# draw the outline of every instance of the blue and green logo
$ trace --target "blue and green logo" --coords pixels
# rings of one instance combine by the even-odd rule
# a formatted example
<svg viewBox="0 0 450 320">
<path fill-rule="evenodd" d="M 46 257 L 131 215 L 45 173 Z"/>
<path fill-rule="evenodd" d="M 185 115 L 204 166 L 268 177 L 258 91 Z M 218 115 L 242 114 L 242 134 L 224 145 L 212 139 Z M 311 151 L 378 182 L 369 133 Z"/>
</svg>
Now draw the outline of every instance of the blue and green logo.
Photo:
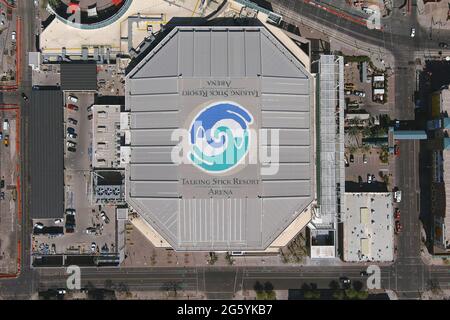
<svg viewBox="0 0 450 320">
<path fill-rule="evenodd" d="M 221 101 L 207 106 L 200 111 L 195 117 L 189 128 L 189 135 L 190 151 L 188 157 L 191 162 L 200 169 L 209 173 L 223 173 L 231 170 L 241 163 L 249 151 L 250 139 L 249 125 L 253 123 L 253 116 L 243 107 L 233 102 L 225 101 Z"/>
</svg>

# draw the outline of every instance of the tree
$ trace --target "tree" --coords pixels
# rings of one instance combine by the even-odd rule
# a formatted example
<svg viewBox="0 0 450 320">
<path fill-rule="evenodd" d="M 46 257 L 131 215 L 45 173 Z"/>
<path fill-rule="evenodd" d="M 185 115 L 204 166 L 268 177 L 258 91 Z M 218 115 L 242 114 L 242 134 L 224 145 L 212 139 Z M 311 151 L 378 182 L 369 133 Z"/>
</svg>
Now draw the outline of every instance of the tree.
<svg viewBox="0 0 450 320">
<path fill-rule="evenodd" d="M 343 300 L 345 297 L 345 292 L 339 289 L 333 292 L 333 298 L 337 300 Z"/>
<path fill-rule="evenodd" d="M 225 258 L 227 261 L 229 265 L 233 265 L 234 264 L 234 260 L 230 253 L 228 251 L 225 256 Z"/>
<path fill-rule="evenodd" d="M 357 298 L 358 292 L 355 290 L 350 288 L 345 290 L 345 294 L 348 299 L 353 299 Z"/>
<path fill-rule="evenodd" d="M 361 291 L 357 292 L 357 298 L 361 300 L 366 300 L 368 298 L 369 294 L 367 291 Z"/>
<path fill-rule="evenodd" d="M 212 265 L 216 264 L 214 263 L 217 262 L 218 258 L 216 253 L 214 252 L 210 252 L 209 255 L 208 263 Z"/>
<path fill-rule="evenodd" d="M 356 145 L 359 145 L 358 138 L 358 137 L 360 133 L 360 129 L 358 127 L 354 126 L 353 126 L 349 128 L 347 132 L 350 138 L 351 137 L 356 143 Z"/>
<path fill-rule="evenodd" d="M 307 299 L 320 299 L 321 295 L 320 291 L 318 290 L 309 290 L 304 293 L 304 298 Z"/>
</svg>

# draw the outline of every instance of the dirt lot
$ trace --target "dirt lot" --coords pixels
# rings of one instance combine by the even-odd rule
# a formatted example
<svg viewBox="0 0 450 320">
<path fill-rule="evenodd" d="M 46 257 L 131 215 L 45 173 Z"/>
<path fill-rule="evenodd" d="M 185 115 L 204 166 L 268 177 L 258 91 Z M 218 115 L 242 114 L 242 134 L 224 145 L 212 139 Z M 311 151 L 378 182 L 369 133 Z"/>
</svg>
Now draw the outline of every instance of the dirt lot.
<svg viewBox="0 0 450 320">
<path fill-rule="evenodd" d="M 18 226 L 18 195 L 17 191 L 19 172 L 18 173 L 19 163 L 17 149 L 17 132 L 18 128 L 16 111 L 12 110 L 7 110 L 1 109 L 0 114 L 1 128 L 2 136 L 0 148 L 0 169 L 2 184 L 0 200 L 0 274 L 15 274 L 17 270 Z M 2 127 L 6 118 L 9 124 L 7 127 Z M 5 138 L 9 142 L 7 147 L 5 144 Z"/>
</svg>

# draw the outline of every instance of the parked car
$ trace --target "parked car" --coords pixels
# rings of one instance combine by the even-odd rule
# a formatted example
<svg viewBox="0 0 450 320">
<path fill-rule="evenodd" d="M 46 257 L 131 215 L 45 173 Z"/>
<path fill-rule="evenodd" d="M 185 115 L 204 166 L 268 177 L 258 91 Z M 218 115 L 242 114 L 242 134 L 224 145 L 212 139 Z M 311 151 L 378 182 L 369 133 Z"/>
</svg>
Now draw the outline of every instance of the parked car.
<svg viewBox="0 0 450 320">
<path fill-rule="evenodd" d="M 68 147 L 76 148 L 74 147 L 76 147 L 76 143 L 71 141 L 67 141 L 67 143 L 66 143 Z"/>
<path fill-rule="evenodd" d="M 349 167 L 349 163 L 346 156 L 345 158 L 344 156 L 345 167 Z"/>
<path fill-rule="evenodd" d="M 9 146 L 9 135 L 6 135 L 3 141 L 6 148 L 7 147 Z"/>
<path fill-rule="evenodd" d="M 88 120 L 92 120 L 93 116 L 94 115 L 90 114 L 88 116 Z"/>
<path fill-rule="evenodd" d="M 44 226 L 42 223 L 38 222 L 39 223 L 34 224 L 34 228 L 37 229 L 41 230 L 45 227 Z"/>
<path fill-rule="evenodd" d="M 366 95 L 364 91 L 359 91 L 355 90 L 353 93 L 357 96 L 361 97 L 365 97 Z"/>
<path fill-rule="evenodd" d="M 444 42 L 440 42 L 439 45 L 440 48 L 445 48 L 443 49 L 448 48 L 448 44 Z"/>
<path fill-rule="evenodd" d="M 394 214 L 394 218 L 395 220 L 399 220 L 400 218 L 400 212 L 399 208 L 396 208 Z"/>
<path fill-rule="evenodd" d="M 76 152 L 76 148 L 72 147 L 68 147 L 68 151 L 72 152 Z"/>
<path fill-rule="evenodd" d="M 14 43 L 16 40 L 16 31 L 12 31 L 11 35 L 11 39 Z"/>
<path fill-rule="evenodd" d="M 92 242 L 91 245 L 91 250 L 92 252 L 96 252 L 96 250 L 97 246 L 95 242 Z"/>
<path fill-rule="evenodd" d="M 398 233 L 402 231 L 402 226 L 400 222 L 400 221 L 397 220 L 395 223 L 395 232 Z"/>
<path fill-rule="evenodd" d="M 73 95 L 69 95 L 68 98 L 69 101 L 76 103 L 78 102 L 78 98 L 77 97 Z"/>
<path fill-rule="evenodd" d="M 28 101 L 29 100 L 26 94 L 22 92 L 21 95 L 24 101 Z"/>
<path fill-rule="evenodd" d="M 75 216 L 76 214 L 76 210 L 74 209 L 69 208 L 65 210 L 65 214 L 67 215 L 71 215 Z"/>
<path fill-rule="evenodd" d="M 396 190 L 394 193 L 394 201 L 398 203 L 401 202 L 401 198 L 402 194 L 400 190 Z"/>
<path fill-rule="evenodd" d="M 103 210 L 100 215 L 103 221 L 107 224 L 108 224 L 110 220 L 109 219 L 106 215 L 106 214 Z"/>
<path fill-rule="evenodd" d="M 92 110 L 93 105 L 92 105 L 88 107 L 87 108 L 87 112 L 91 112 Z"/>
<path fill-rule="evenodd" d="M 77 108 L 79 107 L 73 104 L 67 104 L 67 108 L 74 111 L 78 111 L 79 108 Z"/>
<path fill-rule="evenodd" d="M 367 160 L 367 158 L 366 154 L 363 154 L 363 162 L 365 165 L 368 161 Z"/>
<path fill-rule="evenodd" d="M 354 155 L 352 154 L 350 154 L 350 163 L 354 163 Z"/>
<path fill-rule="evenodd" d="M 76 119 L 72 118 L 68 118 L 68 122 L 74 125 L 77 125 L 78 121 Z"/>
<path fill-rule="evenodd" d="M 76 139 L 77 138 L 77 134 L 75 133 L 67 133 L 67 138 Z"/>
<path fill-rule="evenodd" d="M 1 131 L 0 134 L 0 142 L 3 138 L 3 135 Z"/>
<path fill-rule="evenodd" d="M 368 184 L 372 183 L 372 175 L 371 174 L 367 174 L 367 183 L 370 183 Z"/>
<path fill-rule="evenodd" d="M 415 28 L 411 28 L 410 35 L 411 38 L 414 38 L 415 36 L 416 31 Z"/>
<path fill-rule="evenodd" d="M 86 227 L 86 232 L 87 234 L 92 235 L 96 233 L 96 228 L 92 227 L 88 227 L 87 229 Z"/>
<path fill-rule="evenodd" d="M 345 277 L 341 277 L 340 280 L 340 281 L 343 285 L 347 285 L 347 286 L 351 284 L 351 280 L 349 278 Z"/>
<path fill-rule="evenodd" d="M 398 144 L 397 143 L 394 147 L 394 155 L 398 156 L 400 153 L 400 149 Z"/>
<path fill-rule="evenodd" d="M 4 192 L 0 192 L 0 200 L 4 200 L 5 198 L 5 193 Z"/>
<path fill-rule="evenodd" d="M 68 127 L 67 130 L 68 133 L 74 134 L 75 133 L 75 129 L 71 127 Z"/>
<path fill-rule="evenodd" d="M 0 188 L 4 188 L 5 186 L 5 181 L 3 178 L 0 182 Z"/>
<path fill-rule="evenodd" d="M 3 124 L 3 131 L 5 131 L 9 130 L 9 123 L 8 119 L 4 119 Z"/>
<path fill-rule="evenodd" d="M 63 222 L 63 219 L 59 218 L 60 219 L 55 219 L 54 222 L 55 224 L 59 224 Z"/>
</svg>

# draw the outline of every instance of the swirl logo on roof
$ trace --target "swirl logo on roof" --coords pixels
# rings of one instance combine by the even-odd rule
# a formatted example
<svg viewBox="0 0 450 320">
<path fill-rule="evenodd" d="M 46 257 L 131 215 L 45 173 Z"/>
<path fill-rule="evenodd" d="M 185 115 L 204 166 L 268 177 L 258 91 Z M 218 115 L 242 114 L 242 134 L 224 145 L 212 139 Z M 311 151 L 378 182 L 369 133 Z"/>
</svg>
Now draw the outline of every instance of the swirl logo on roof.
<svg viewBox="0 0 450 320">
<path fill-rule="evenodd" d="M 253 122 L 253 116 L 243 107 L 233 102 L 225 101 L 221 101 L 207 106 L 200 111 L 195 117 L 189 128 L 189 134 L 190 152 L 188 157 L 191 162 L 200 169 L 209 173 L 224 173 L 236 167 L 244 159 L 247 154 L 249 149 L 250 139 L 249 125 Z"/>
</svg>

